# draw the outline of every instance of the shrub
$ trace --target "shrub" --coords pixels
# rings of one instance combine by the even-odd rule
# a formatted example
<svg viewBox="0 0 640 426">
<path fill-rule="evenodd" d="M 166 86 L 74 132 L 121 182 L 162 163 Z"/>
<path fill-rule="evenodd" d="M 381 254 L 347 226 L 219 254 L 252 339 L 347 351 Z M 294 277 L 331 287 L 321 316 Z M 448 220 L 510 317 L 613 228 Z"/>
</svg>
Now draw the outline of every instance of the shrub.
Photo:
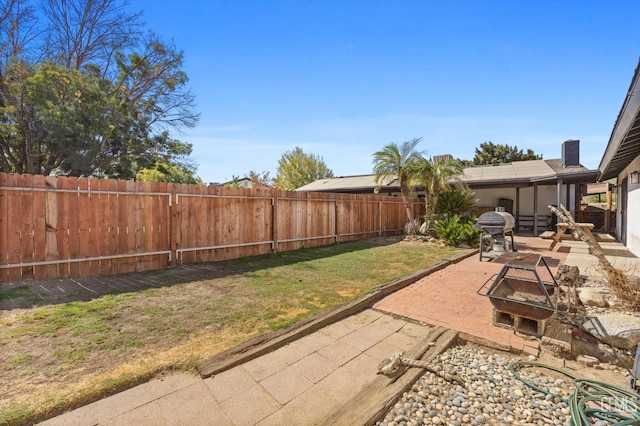
<svg viewBox="0 0 640 426">
<path fill-rule="evenodd" d="M 447 215 L 442 219 L 436 220 L 435 226 L 435 230 L 441 240 L 446 244 L 452 246 L 458 246 L 463 243 L 473 247 L 478 244 L 481 232 L 480 230 L 473 227 L 475 220 L 474 218 L 465 218 L 455 215 Z"/>
<path fill-rule="evenodd" d="M 464 218 L 471 218 L 477 206 L 477 199 L 474 193 L 467 188 L 457 188 L 450 191 L 444 192 L 439 195 L 436 205 L 435 211 L 438 216 L 443 217 L 450 215 L 460 216 Z"/>
</svg>

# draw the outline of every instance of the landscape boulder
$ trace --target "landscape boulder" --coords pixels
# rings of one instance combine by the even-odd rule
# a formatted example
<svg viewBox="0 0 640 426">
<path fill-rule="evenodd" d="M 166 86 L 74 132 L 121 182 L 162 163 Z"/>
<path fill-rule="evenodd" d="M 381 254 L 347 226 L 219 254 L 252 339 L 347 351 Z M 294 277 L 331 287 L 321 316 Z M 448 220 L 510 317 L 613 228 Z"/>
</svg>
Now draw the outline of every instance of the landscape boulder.
<svg viewBox="0 0 640 426">
<path fill-rule="evenodd" d="M 608 305 L 604 298 L 601 292 L 596 288 L 592 288 L 582 287 L 578 289 L 578 296 L 581 303 L 586 306 L 605 307 Z"/>
<path fill-rule="evenodd" d="M 640 317 L 622 312 L 612 311 L 594 315 L 582 324 L 585 330 L 602 341 L 618 348 L 629 350 L 635 350 L 636 346 L 640 343 Z"/>
</svg>

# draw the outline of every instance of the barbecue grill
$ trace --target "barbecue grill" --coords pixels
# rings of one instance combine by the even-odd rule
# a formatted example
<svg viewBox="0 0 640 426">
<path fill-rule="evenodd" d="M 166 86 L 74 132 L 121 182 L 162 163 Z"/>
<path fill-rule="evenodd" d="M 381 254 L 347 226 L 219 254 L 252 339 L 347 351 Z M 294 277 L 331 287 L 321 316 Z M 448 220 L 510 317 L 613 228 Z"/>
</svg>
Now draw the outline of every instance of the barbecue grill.
<svg viewBox="0 0 640 426">
<path fill-rule="evenodd" d="M 508 251 L 507 243 L 508 243 L 507 237 L 510 237 L 510 247 L 511 251 L 516 251 L 514 243 L 513 230 L 515 226 L 515 219 L 510 213 L 502 211 L 485 212 L 479 217 L 475 227 L 481 230 L 482 234 L 480 240 L 480 261 L 485 257 L 494 258 L 507 251 Z M 491 246 L 491 250 L 485 254 L 485 244 L 487 239 Z"/>
</svg>

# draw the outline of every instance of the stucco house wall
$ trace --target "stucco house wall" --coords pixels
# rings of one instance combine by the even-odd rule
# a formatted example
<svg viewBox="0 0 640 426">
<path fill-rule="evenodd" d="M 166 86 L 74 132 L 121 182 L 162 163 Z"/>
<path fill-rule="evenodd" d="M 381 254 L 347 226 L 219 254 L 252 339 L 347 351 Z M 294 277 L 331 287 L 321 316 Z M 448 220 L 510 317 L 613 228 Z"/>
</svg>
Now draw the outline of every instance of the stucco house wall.
<svg viewBox="0 0 640 426">
<path fill-rule="evenodd" d="M 516 188 L 493 188 L 487 189 L 481 188 L 477 188 L 472 190 L 478 199 L 478 206 L 483 207 L 494 207 L 499 205 L 499 200 L 504 198 L 513 200 L 515 211 L 516 193 Z M 538 215 L 552 215 L 551 211 L 548 209 L 548 205 L 558 205 L 558 198 L 557 187 L 552 185 L 538 186 Z M 520 208 L 518 212 L 521 215 L 534 215 L 534 187 L 525 187 L 519 189 Z M 570 210 L 575 215 L 574 208 L 576 204 L 575 189 L 575 185 L 569 185 L 569 204 L 567 204 L 567 186 L 563 185 L 560 192 L 560 203 Z"/>
<path fill-rule="evenodd" d="M 616 235 L 619 240 L 626 240 L 626 245 L 633 253 L 640 254 L 640 183 L 631 183 L 630 174 L 635 171 L 640 171 L 640 156 L 638 156 L 618 176 L 617 200 L 621 200 L 623 196 L 622 192 L 626 188 L 620 183 L 627 178 L 627 201 L 626 212 L 617 207 L 616 216 L 617 224 L 622 224 L 622 215 L 626 213 L 626 230 L 621 226 L 616 227 Z"/>
</svg>

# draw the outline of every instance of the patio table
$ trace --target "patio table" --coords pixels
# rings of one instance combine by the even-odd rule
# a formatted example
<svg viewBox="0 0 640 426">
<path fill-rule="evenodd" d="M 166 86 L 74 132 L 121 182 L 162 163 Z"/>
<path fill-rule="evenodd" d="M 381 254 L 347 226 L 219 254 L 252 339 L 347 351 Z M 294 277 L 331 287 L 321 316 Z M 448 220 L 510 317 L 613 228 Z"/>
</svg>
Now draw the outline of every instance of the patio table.
<svg viewBox="0 0 640 426">
<path fill-rule="evenodd" d="M 569 224 L 562 222 L 556 224 L 556 230 L 553 236 L 551 245 L 548 250 L 553 251 L 556 245 L 561 241 L 562 237 L 569 228 Z M 576 223 L 587 235 L 593 238 L 593 236 L 591 231 L 594 227 L 594 223 Z"/>
</svg>

